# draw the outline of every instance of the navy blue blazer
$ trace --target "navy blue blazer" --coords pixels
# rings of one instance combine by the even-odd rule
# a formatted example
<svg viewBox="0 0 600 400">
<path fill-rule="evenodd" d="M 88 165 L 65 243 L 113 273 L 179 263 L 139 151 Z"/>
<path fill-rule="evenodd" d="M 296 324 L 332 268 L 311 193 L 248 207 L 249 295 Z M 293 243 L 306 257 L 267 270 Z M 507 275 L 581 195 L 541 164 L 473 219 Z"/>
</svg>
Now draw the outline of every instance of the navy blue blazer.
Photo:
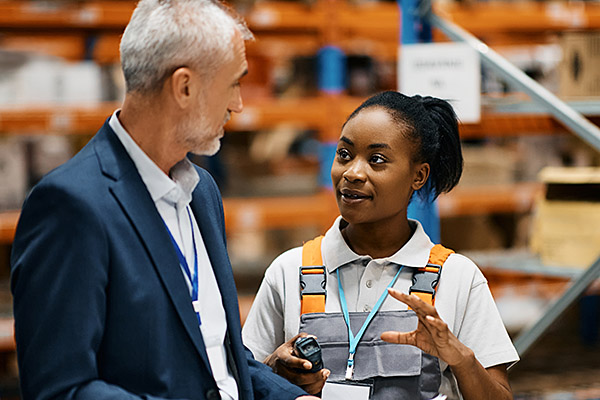
<svg viewBox="0 0 600 400">
<path fill-rule="evenodd" d="M 92 140 L 71 160 L 49 174 L 32 190 L 24 204 L 11 255 L 11 287 L 14 298 L 14 311 L 18 361 L 23 399 L 215 399 L 219 397 L 185 281 L 165 226 L 133 162 L 106 121 Z M 241 399 L 292 399 L 307 393 L 271 372 L 268 367 L 256 361 L 242 343 L 237 295 L 226 247 L 222 201 L 214 180 L 205 170 L 198 169 L 200 177 L 191 205 L 203 237 L 220 290 L 228 324 L 227 341 L 229 361 L 239 386 Z"/>
</svg>

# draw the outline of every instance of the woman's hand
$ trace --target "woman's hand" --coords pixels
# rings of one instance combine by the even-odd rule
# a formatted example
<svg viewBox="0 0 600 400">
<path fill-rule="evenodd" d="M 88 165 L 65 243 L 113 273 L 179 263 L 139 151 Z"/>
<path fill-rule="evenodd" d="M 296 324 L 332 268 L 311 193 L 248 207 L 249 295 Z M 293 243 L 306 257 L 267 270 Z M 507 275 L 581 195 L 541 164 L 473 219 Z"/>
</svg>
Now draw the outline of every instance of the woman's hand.
<svg viewBox="0 0 600 400">
<path fill-rule="evenodd" d="M 285 343 L 280 346 L 270 355 L 264 361 L 265 364 L 271 367 L 274 372 L 305 390 L 307 393 L 314 394 L 321 392 L 327 378 L 329 377 L 330 371 L 325 369 L 312 373 L 306 372 L 312 368 L 311 362 L 305 359 L 297 357 L 294 348 L 294 342 L 300 337 L 309 336 L 305 333 L 300 333 Z"/>
<path fill-rule="evenodd" d="M 382 340 L 392 343 L 405 344 L 416 346 L 428 354 L 435 356 L 446 362 L 451 367 L 456 367 L 462 364 L 470 361 L 473 357 L 473 353 L 469 348 L 462 344 L 450 330 L 447 325 L 439 316 L 435 308 L 413 295 L 408 295 L 396 290 L 390 288 L 388 291 L 392 297 L 408 305 L 417 315 L 419 322 L 417 329 L 411 332 L 400 332 L 392 331 L 384 332 L 381 336 Z"/>
<path fill-rule="evenodd" d="M 443 360 L 449 365 L 457 380 L 459 388 L 465 400 L 475 399 L 480 400 L 508 400 L 513 398 L 507 375 L 506 365 L 498 365 L 485 369 L 477 360 L 472 350 L 460 342 L 450 330 L 445 322 L 441 320 L 435 308 L 413 295 L 408 295 L 390 288 L 389 293 L 398 300 L 408 305 L 416 314 L 419 320 L 417 328 L 411 332 L 401 332 L 391 331 L 385 332 L 380 336 L 385 342 L 413 345 L 427 353 Z"/>
</svg>

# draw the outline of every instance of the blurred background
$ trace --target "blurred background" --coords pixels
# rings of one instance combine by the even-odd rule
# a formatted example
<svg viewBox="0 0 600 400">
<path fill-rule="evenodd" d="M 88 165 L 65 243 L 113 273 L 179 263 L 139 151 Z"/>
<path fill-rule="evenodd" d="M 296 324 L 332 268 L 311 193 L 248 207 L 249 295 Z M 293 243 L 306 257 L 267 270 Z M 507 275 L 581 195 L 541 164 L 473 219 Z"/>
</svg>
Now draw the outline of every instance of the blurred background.
<svg viewBox="0 0 600 400">
<path fill-rule="evenodd" d="M 195 162 L 212 172 L 223 194 L 229 247 L 244 319 L 266 268 L 277 255 L 327 230 L 337 215 L 329 175 L 335 144 L 346 116 L 368 96 L 382 90 L 418 91 L 445 86 L 457 76 L 466 77 L 450 95 L 476 112 L 462 115 L 460 128 L 466 167 L 458 188 L 438 200 L 431 211 L 443 244 L 472 258 L 486 275 L 505 324 L 514 339 L 527 333 L 533 342 L 523 347 L 522 361 L 509 371 L 516 399 L 600 399 L 600 283 L 592 277 L 569 297 L 565 293 L 596 265 L 600 250 L 600 154 L 597 148 L 572 133 L 529 97 L 479 62 L 477 54 L 457 55 L 458 50 L 441 46 L 450 40 L 435 28 L 426 36 L 417 15 L 417 27 L 407 26 L 407 1 L 334 0 L 270 1 L 240 0 L 230 3 L 244 17 L 257 39 L 246 44 L 250 72 L 241 85 L 245 108 L 229 122 L 221 151 L 214 157 L 194 157 Z M 9 254 L 20 207 L 29 189 L 47 172 L 69 159 L 87 142 L 123 99 L 124 84 L 119 64 L 118 43 L 136 2 L 131 0 L 0 0 L 0 399 L 19 399 L 9 281 Z M 596 123 L 600 122 L 600 1 L 517 1 L 435 0 L 434 13 L 472 33 L 552 93 Z M 452 65 L 456 70 L 434 72 L 435 80 L 419 82 L 424 65 Z M 410 48 L 417 42 L 431 42 L 416 59 Z M 551 322 L 531 335 L 532 326 L 543 317 Z M 410 64 L 421 66 L 411 75 Z"/>
</svg>

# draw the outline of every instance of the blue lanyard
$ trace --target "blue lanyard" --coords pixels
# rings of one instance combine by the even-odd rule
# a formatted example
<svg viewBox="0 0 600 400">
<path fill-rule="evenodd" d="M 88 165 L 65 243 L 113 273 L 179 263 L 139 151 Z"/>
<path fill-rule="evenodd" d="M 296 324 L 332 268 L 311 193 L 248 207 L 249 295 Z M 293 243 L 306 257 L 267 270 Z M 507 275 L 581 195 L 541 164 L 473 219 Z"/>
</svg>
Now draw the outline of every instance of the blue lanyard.
<svg viewBox="0 0 600 400">
<path fill-rule="evenodd" d="M 381 306 L 388 294 L 388 289 L 393 286 L 403 268 L 401 265 L 396 274 L 380 297 L 379 299 L 369 314 L 356 336 L 352 332 L 346 299 L 343 289 L 338 268 L 336 269 L 341 306 L 343 313 L 344 319 L 348 328 L 349 346 L 349 354 L 345 378 L 348 380 L 352 379 L 354 367 L 354 356 L 359 342 L 363 336 L 371 321 L 379 310 Z"/>
<path fill-rule="evenodd" d="M 192 274 L 186 259 L 165 222 L 165 226 L 178 256 L 179 262 L 192 285 L 192 295 L 191 293 L 193 307 L 196 313 L 199 325 L 201 325 L 201 321 L 199 309 L 198 294 L 198 259 L 193 224 L 189 207 L 186 207 L 190 223 L 190 226 L 192 234 L 192 241 L 194 253 L 194 269 Z"/>
</svg>

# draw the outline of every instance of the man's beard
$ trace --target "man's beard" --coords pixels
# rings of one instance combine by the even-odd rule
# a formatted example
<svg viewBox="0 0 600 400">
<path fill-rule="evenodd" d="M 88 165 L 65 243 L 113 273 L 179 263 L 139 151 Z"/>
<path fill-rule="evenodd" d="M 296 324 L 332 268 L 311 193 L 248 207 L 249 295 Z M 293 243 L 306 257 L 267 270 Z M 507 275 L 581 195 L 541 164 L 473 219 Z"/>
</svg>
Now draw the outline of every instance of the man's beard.
<svg viewBox="0 0 600 400">
<path fill-rule="evenodd" d="M 204 116 L 200 116 L 200 118 L 189 118 L 180 124 L 180 131 L 184 142 L 192 154 L 211 156 L 216 154 L 219 150 L 221 145 L 220 138 L 222 138 L 224 134 L 224 130 L 223 125 L 216 127 L 210 127 L 207 120 Z"/>
</svg>

